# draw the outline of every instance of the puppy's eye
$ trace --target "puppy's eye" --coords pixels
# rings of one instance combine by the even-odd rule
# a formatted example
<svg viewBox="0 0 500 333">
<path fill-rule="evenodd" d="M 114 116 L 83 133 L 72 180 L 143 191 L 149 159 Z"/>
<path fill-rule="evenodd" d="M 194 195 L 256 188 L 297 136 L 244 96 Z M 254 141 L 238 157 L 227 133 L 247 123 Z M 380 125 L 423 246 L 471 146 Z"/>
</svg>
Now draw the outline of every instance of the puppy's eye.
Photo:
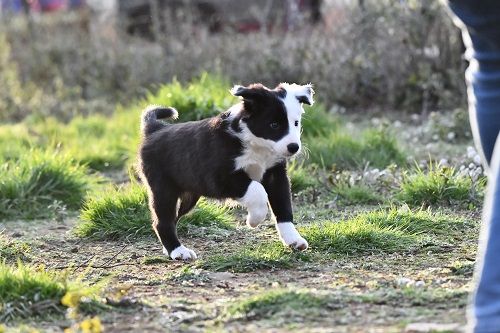
<svg viewBox="0 0 500 333">
<path fill-rule="evenodd" d="M 298 127 L 299 125 L 299 121 L 295 121 L 295 126 Z"/>
<path fill-rule="evenodd" d="M 272 122 L 271 124 L 270 122 L 270 127 L 273 129 L 277 129 L 279 128 L 279 124 L 276 122 Z"/>
</svg>

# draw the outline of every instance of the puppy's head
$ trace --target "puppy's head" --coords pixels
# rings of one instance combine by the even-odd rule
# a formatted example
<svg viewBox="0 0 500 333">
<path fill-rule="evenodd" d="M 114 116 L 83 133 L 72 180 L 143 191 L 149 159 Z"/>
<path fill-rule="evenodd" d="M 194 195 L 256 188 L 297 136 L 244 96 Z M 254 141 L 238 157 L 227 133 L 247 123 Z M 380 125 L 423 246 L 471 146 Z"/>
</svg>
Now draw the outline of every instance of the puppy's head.
<svg viewBox="0 0 500 333">
<path fill-rule="evenodd" d="M 312 105 L 314 92 L 311 85 L 302 85 L 282 83 L 274 89 L 270 89 L 260 84 L 255 84 L 245 87 L 237 85 L 232 88 L 231 93 L 242 98 L 243 102 L 242 116 L 240 124 L 247 140 L 249 145 L 258 146 L 270 149 L 280 157 L 284 158 L 292 156 L 298 153 L 301 148 L 300 133 L 301 135 L 301 117 L 304 112 L 303 108 L 303 104 Z"/>
</svg>

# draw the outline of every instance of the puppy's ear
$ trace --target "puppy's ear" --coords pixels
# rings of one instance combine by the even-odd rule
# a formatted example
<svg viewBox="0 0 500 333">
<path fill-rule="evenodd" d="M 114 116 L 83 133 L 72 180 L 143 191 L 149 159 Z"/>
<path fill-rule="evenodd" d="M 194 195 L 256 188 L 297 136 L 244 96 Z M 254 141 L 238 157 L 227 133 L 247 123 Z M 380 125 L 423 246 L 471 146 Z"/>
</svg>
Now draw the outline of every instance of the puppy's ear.
<svg viewBox="0 0 500 333">
<path fill-rule="evenodd" d="M 240 85 L 236 85 L 229 91 L 235 96 L 241 97 L 246 101 L 254 100 L 262 97 L 265 96 L 266 88 L 264 87 L 260 84 L 253 84 L 247 87 L 245 87 Z"/>
<path fill-rule="evenodd" d="M 243 96 L 244 93 L 247 88 L 244 87 L 240 85 L 234 85 L 232 89 L 230 91 L 231 94 L 235 96 Z"/>
<path fill-rule="evenodd" d="M 313 97 L 314 93 L 314 91 L 312 87 L 312 84 L 308 84 L 306 85 L 298 86 L 298 88 L 296 92 L 295 93 L 297 100 L 301 103 L 303 103 L 309 105 L 313 105 L 314 103 Z"/>
</svg>

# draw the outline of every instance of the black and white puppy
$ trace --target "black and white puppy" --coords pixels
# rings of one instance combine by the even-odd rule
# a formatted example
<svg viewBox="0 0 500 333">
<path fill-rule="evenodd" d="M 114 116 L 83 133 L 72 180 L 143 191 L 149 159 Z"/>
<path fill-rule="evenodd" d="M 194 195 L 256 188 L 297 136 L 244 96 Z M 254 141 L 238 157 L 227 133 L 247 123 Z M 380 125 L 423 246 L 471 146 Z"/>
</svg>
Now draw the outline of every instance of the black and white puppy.
<svg viewBox="0 0 500 333">
<path fill-rule="evenodd" d="M 247 87 L 236 86 L 231 90 L 232 94 L 241 98 L 242 102 L 214 117 L 197 121 L 173 124 L 164 123 L 158 119 L 177 118 L 177 110 L 169 107 L 150 106 L 143 112 L 141 127 L 143 139 L 139 155 L 140 176 L 147 187 L 154 229 L 164 247 L 164 253 L 175 259 L 187 260 L 196 259 L 196 253 L 182 245 L 177 236 L 176 225 L 179 218 L 191 210 L 201 196 L 220 199 L 232 198 L 248 209 L 246 224 L 253 228 L 266 219 L 269 202 L 277 222 L 276 227 L 283 244 L 304 251 L 309 245 L 296 230 L 293 221 L 290 185 L 286 169 L 287 159 L 301 151 L 301 117 L 304 112 L 302 104 L 313 105 L 313 93 L 312 85 L 282 84 L 271 90 L 260 84 L 254 84 Z"/>
</svg>

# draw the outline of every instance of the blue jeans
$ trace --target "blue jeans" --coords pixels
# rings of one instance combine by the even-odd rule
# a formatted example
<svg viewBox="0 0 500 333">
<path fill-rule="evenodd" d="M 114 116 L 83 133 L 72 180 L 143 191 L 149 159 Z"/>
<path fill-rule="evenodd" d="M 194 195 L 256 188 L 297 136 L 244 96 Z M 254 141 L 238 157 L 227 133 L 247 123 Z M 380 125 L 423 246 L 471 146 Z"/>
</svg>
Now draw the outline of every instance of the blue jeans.
<svg viewBox="0 0 500 333">
<path fill-rule="evenodd" d="M 500 139 L 497 139 L 500 129 L 500 0 L 450 0 L 448 4 L 464 25 L 464 41 L 467 47 L 467 56 L 471 62 L 466 74 L 468 86 L 469 111 L 475 142 L 483 156 L 488 176 L 488 187 L 485 205 L 483 209 L 483 223 L 480 239 L 476 276 L 477 281 L 471 311 L 470 323 L 474 332 L 500 332 Z"/>
</svg>

